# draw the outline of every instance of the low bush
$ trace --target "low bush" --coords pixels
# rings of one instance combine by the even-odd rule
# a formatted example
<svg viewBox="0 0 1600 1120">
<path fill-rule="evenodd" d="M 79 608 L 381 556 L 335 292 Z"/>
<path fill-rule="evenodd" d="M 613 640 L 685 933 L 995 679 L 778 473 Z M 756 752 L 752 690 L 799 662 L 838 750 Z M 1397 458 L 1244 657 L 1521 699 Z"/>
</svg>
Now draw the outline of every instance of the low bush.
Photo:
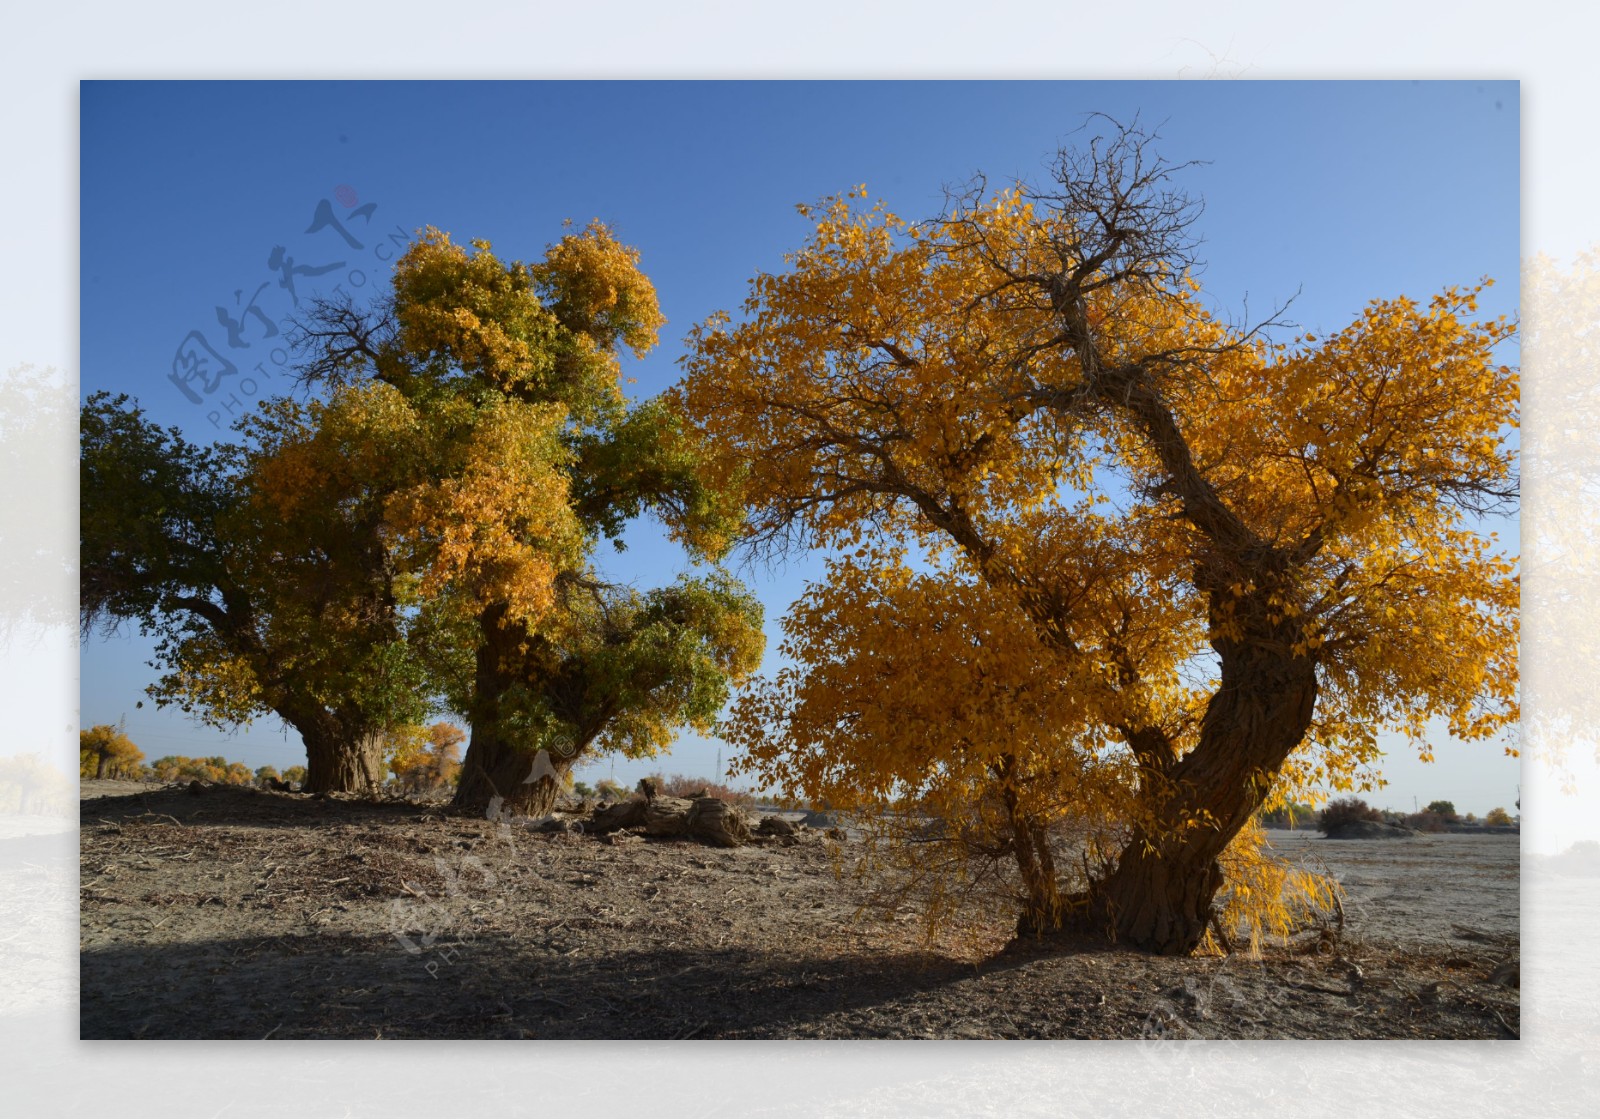
<svg viewBox="0 0 1600 1120">
<path fill-rule="evenodd" d="M 1307 828 L 1313 825 L 1317 819 L 1317 811 L 1313 806 L 1304 803 L 1289 801 L 1270 810 L 1264 810 L 1259 815 L 1259 822 L 1263 827 L 1285 829 Z"/>
<path fill-rule="evenodd" d="M 1326 834 L 1343 825 L 1361 821 L 1372 821 L 1377 822 L 1383 819 L 1382 814 L 1359 798 L 1342 798 L 1330 802 L 1323 810 L 1318 819 L 1318 827 Z"/>
<path fill-rule="evenodd" d="M 675 797 L 688 797 L 692 795 L 702 795 L 719 798 L 729 803 L 752 808 L 757 800 L 752 793 L 700 778 L 679 775 L 665 776 L 656 773 L 649 778 L 655 785 L 658 794 Z"/>
<path fill-rule="evenodd" d="M 1452 802 L 1447 800 L 1437 800 L 1432 802 L 1425 808 L 1424 812 L 1438 815 L 1447 823 L 1453 823 L 1458 820 L 1458 814 Z"/>
</svg>

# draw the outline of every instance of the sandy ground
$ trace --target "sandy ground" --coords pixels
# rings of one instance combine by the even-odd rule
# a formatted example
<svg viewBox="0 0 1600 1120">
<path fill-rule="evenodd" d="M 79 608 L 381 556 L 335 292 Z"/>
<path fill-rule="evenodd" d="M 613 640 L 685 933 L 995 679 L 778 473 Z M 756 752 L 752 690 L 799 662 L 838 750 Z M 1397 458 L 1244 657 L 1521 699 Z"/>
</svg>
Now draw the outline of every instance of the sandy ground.
<svg viewBox="0 0 1600 1120">
<path fill-rule="evenodd" d="M 1338 943 L 1177 961 L 1116 949 L 1007 944 L 1007 921 L 928 938 L 912 912 L 881 916 L 867 907 L 870 884 L 834 874 L 851 850 L 813 832 L 797 843 L 718 849 L 683 842 L 548 835 L 400 803 L 332 801 L 238 789 L 103 789 L 86 782 L 80 842 L 81 1037 L 88 1038 L 1513 1038 L 1519 1033 L 1518 838 L 1444 835 L 1405 841 L 1326 841 L 1304 833 L 1271 834 L 1289 857 L 1324 863 L 1347 887 L 1348 926 Z"/>
</svg>

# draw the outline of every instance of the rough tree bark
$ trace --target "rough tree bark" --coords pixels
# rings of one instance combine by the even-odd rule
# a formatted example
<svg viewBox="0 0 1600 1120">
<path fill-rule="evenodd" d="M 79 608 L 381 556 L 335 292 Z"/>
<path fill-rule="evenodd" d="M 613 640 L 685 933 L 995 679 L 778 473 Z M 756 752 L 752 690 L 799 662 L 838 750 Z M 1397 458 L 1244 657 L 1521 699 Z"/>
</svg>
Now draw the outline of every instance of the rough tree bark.
<svg viewBox="0 0 1600 1120">
<path fill-rule="evenodd" d="M 540 775 L 533 781 L 540 752 L 532 753 L 504 740 L 486 728 L 474 725 L 452 805 L 457 811 L 485 813 L 498 796 L 502 811 L 522 816 L 541 817 L 552 813 L 576 755 L 564 757 L 557 753 L 543 752 L 550 768 L 539 767 Z"/>
<path fill-rule="evenodd" d="M 276 708 L 279 715 L 301 735 L 307 754 L 307 774 L 303 787 L 307 793 L 369 793 L 382 786 L 386 771 L 383 735 L 350 713 L 335 712 L 316 704 L 285 702 Z"/>
<path fill-rule="evenodd" d="M 485 814 L 498 797 L 501 811 L 523 816 L 542 817 L 552 812 L 568 774 L 586 744 L 569 743 L 569 751 L 531 751 L 509 740 L 498 728 L 504 726 L 503 699 L 517 682 L 509 667 L 516 664 L 521 634 L 517 628 L 506 625 L 504 606 L 498 604 L 485 610 L 479 619 L 481 639 L 476 654 L 471 733 L 452 806 L 456 811 Z"/>
<path fill-rule="evenodd" d="M 1156 953 L 1176 955 L 1192 953 L 1205 937 L 1215 896 L 1224 883 L 1218 857 L 1263 802 L 1288 754 L 1301 742 L 1310 725 L 1317 694 L 1316 666 L 1306 658 L 1288 659 L 1248 647 L 1224 649 L 1221 686 L 1208 703 L 1197 747 L 1174 766 L 1165 790 L 1154 790 L 1158 819 L 1169 824 L 1158 832 L 1137 831 L 1112 872 L 1093 886 L 1073 925 Z M 1182 822 L 1204 822 L 1186 828 Z"/>
</svg>

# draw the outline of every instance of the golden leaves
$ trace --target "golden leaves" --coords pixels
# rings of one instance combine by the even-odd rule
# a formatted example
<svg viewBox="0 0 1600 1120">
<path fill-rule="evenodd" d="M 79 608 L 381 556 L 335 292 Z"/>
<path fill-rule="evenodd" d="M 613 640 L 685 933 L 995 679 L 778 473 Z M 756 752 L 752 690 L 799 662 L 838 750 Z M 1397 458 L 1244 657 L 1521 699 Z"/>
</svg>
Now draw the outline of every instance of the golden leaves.
<svg viewBox="0 0 1600 1120">
<path fill-rule="evenodd" d="M 838 802 L 935 802 L 953 808 L 995 780 L 991 767 L 1011 757 L 1084 813 L 1137 786 L 1125 744 L 1142 730 L 1159 729 L 1180 756 L 1193 747 L 1216 659 L 1247 653 L 1315 669 L 1320 693 L 1308 739 L 1283 767 L 1289 782 L 1368 780 L 1380 727 L 1418 736 L 1440 719 L 1460 738 L 1486 737 L 1517 719 L 1517 566 L 1474 530 L 1474 517 L 1514 502 L 1518 375 L 1500 354 L 1516 335 L 1512 321 L 1474 319 L 1483 286 L 1447 289 L 1423 304 L 1404 297 L 1371 302 L 1343 331 L 1303 333 L 1286 344 L 1236 331 L 1207 313 L 1197 279 L 1160 263 L 1134 283 L 1071 256 L 1071 216 L 1031 204 L 1020 189 L 1004 191 L 940 221 L 911 225 L 851 194 L 802 209 L 814 230 L 783 272 L 754 279 L 739 322 L 719 314 L 694 330 L 674 403 L 751 505 L 756 541 L 800 539 L 844 554 L 789 615 L 785 651 L 794 663 L 742 698 L 729 728 L 764 777 Z M 1205 822 L 1141 819 L 1136 823 L 1170 835 Z"/>
<path fill-rule="evenodd" d="M 509 618 L 534 626 L 553 606 L 556 574 L 575 565 L 583 546 L 581 529 L 570 506 L 568 478 L 563 469 L 568 455 L 559 438 L 567 416 L 559 405 L 526 403 L 502 397 L 479 407 L 460 402 L 436 412 L 426 421 L 431 444 L 425 457 L 433 466 L 426 478 L 394 495 L 387 511 L 398 535 L 409 544 L 410 566 L 422 574 L 417 594 L 429 598 L 453 593 L 474 613 L 492 602 L 504 602 Z"/>
<path fill-rule="evenodd" d="M 589 337 L 607 349 L 619 341 L 640 358 L 656 344 L 659 329 L 666 321 L 660 312 L 655 291 L 649 279 L 639 270 L 639 251 L 618 242 L 607 226 L 596 219 L 579 235 L 568 235 L 549 249 L 543 261 L 529 270 L 555 314 L 570 331 Z"/>
<path fill-rule="evenodd" d="M 426 228 L 395 265 L 394 298 L 398 351 L 427 378 L 446 381 L 458 375 L 523 400 L 564 403 L 575 418 L 585 420 L 622 402 L 617 349 L 621 345 L 640 357 L 653 346 L 663 321 L 652 282 L 638 269 L 639 252 L 617 241 L 606 226 L 596 220 L 580 234 L 564 236 L 539 263 L 501 262 L 486 241 L 473 241 L 471 253 L 438 229 Z"/>
<path fill-rule="evenodd" d="M 487 242 L 476 241 L 470 254 L 444 233 L 429 226 L 396 263 L 393 284 L 400 350 L 415 357 L 439 356 L 449 360 L 468 375 L 483 377 L 502 389 L 540 385 L 549 375 L 548 343 L 555 333 L 555 320 L 536 297 L 528 270 L 521 265 L 506 266 L 493 255 Z"/>
</svg>

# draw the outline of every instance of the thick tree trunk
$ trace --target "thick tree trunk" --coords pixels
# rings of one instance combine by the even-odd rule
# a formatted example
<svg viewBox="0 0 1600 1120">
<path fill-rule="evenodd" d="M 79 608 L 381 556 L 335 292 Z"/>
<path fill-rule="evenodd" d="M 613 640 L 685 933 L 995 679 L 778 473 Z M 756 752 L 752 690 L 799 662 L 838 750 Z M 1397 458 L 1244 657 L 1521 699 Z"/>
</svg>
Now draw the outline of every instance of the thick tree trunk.
<svg viewBox="0 0 1600 1120">
<path fill-rule="evenodd" d="M 1179 844 L 1151 851 L 1145 847 L 1145 838 L 1137 837 L 1124 851 L 1115 871 L 1093 889 L 1090 905 L 1079 920 L 1088 931 L 1105 934 L 1110 940 L 1165 955 L 1188 955 L 1201 943 L 1210 921 L 1212 902 L 1224 879 L 1216 859 L 1205 862 Z"/>
<path fill-rule="evenodd" d="M 1206 710 L 1197 747 L 1173 767 L 1164 789 L 1149 789 L 1161 828 L 1138 831 L 1124 850 L 1114 871 L 1093 887 L 1076 920 L 1086 932 L 1103 933 L 1114 940 L 1165 955 L 1188 955 L 1202 942 L 1210 922 L 1214 897 L 1224 882 L 1217 859 L 1261 805 L 1289 753 L 1301 743 L 1312 719 L 1317 690 L 1315 666 L 1305 658 L 1288 659 L 1256 649 L 1226 645 L 1223 652 L 1223 679 Z"/>
<path fill-rule="evenodd" d="M 277 708 L 279 716 L 300 734 L 307 751 L 307 776 L 301 787 L 308 793 L 370 793 L 382 786 L 386 771 L 383 755 L 384 739 L 381 732 L 361 725 L 348 714 L 332 711 L 314 702 L 298 703 L 285 702 Z"/>
<path fill-rule="evenodd" d="M 452 807 L 462 812 L 487 813 L 496 798 L 501 812 L 530 817 L 542 817 L 552 812 L 576 756 L 565 757 L 558 753 L 541 750 L 533 753 L 504 741 L 487 729 L 474 726 L 462 767 Z"/>
<path fill-rule="evenodd" d="M 308 792 L 370 793 L 382 786 L 384 777 L 383 740 L 381 733 L 371 732 L 352 735 L 342 731 L 330 717 L 326 726 L 316 728 L 309 733 L 305 728 L 299 728 L 307 749 L 307 776 L 303 788 Z"/>
<path fill-rule="evenodd" d="M 550 814 L 564 785 L 565 778 L 581 751 L 531 751 L 506 739 L 497 729 L 504 724 L 503 700 L 517 683 L 512 668 L 518 663 L 517 648 L 525 634 L 505 624 L 504 607 L 497 604 L 487 608 L 479 618 L 480 641 L 476 656 L 471 733 L 452 807 L 458 811 L 483 814 L 498 802 L 499 812 L 538 818 Z"/>
</svg>

